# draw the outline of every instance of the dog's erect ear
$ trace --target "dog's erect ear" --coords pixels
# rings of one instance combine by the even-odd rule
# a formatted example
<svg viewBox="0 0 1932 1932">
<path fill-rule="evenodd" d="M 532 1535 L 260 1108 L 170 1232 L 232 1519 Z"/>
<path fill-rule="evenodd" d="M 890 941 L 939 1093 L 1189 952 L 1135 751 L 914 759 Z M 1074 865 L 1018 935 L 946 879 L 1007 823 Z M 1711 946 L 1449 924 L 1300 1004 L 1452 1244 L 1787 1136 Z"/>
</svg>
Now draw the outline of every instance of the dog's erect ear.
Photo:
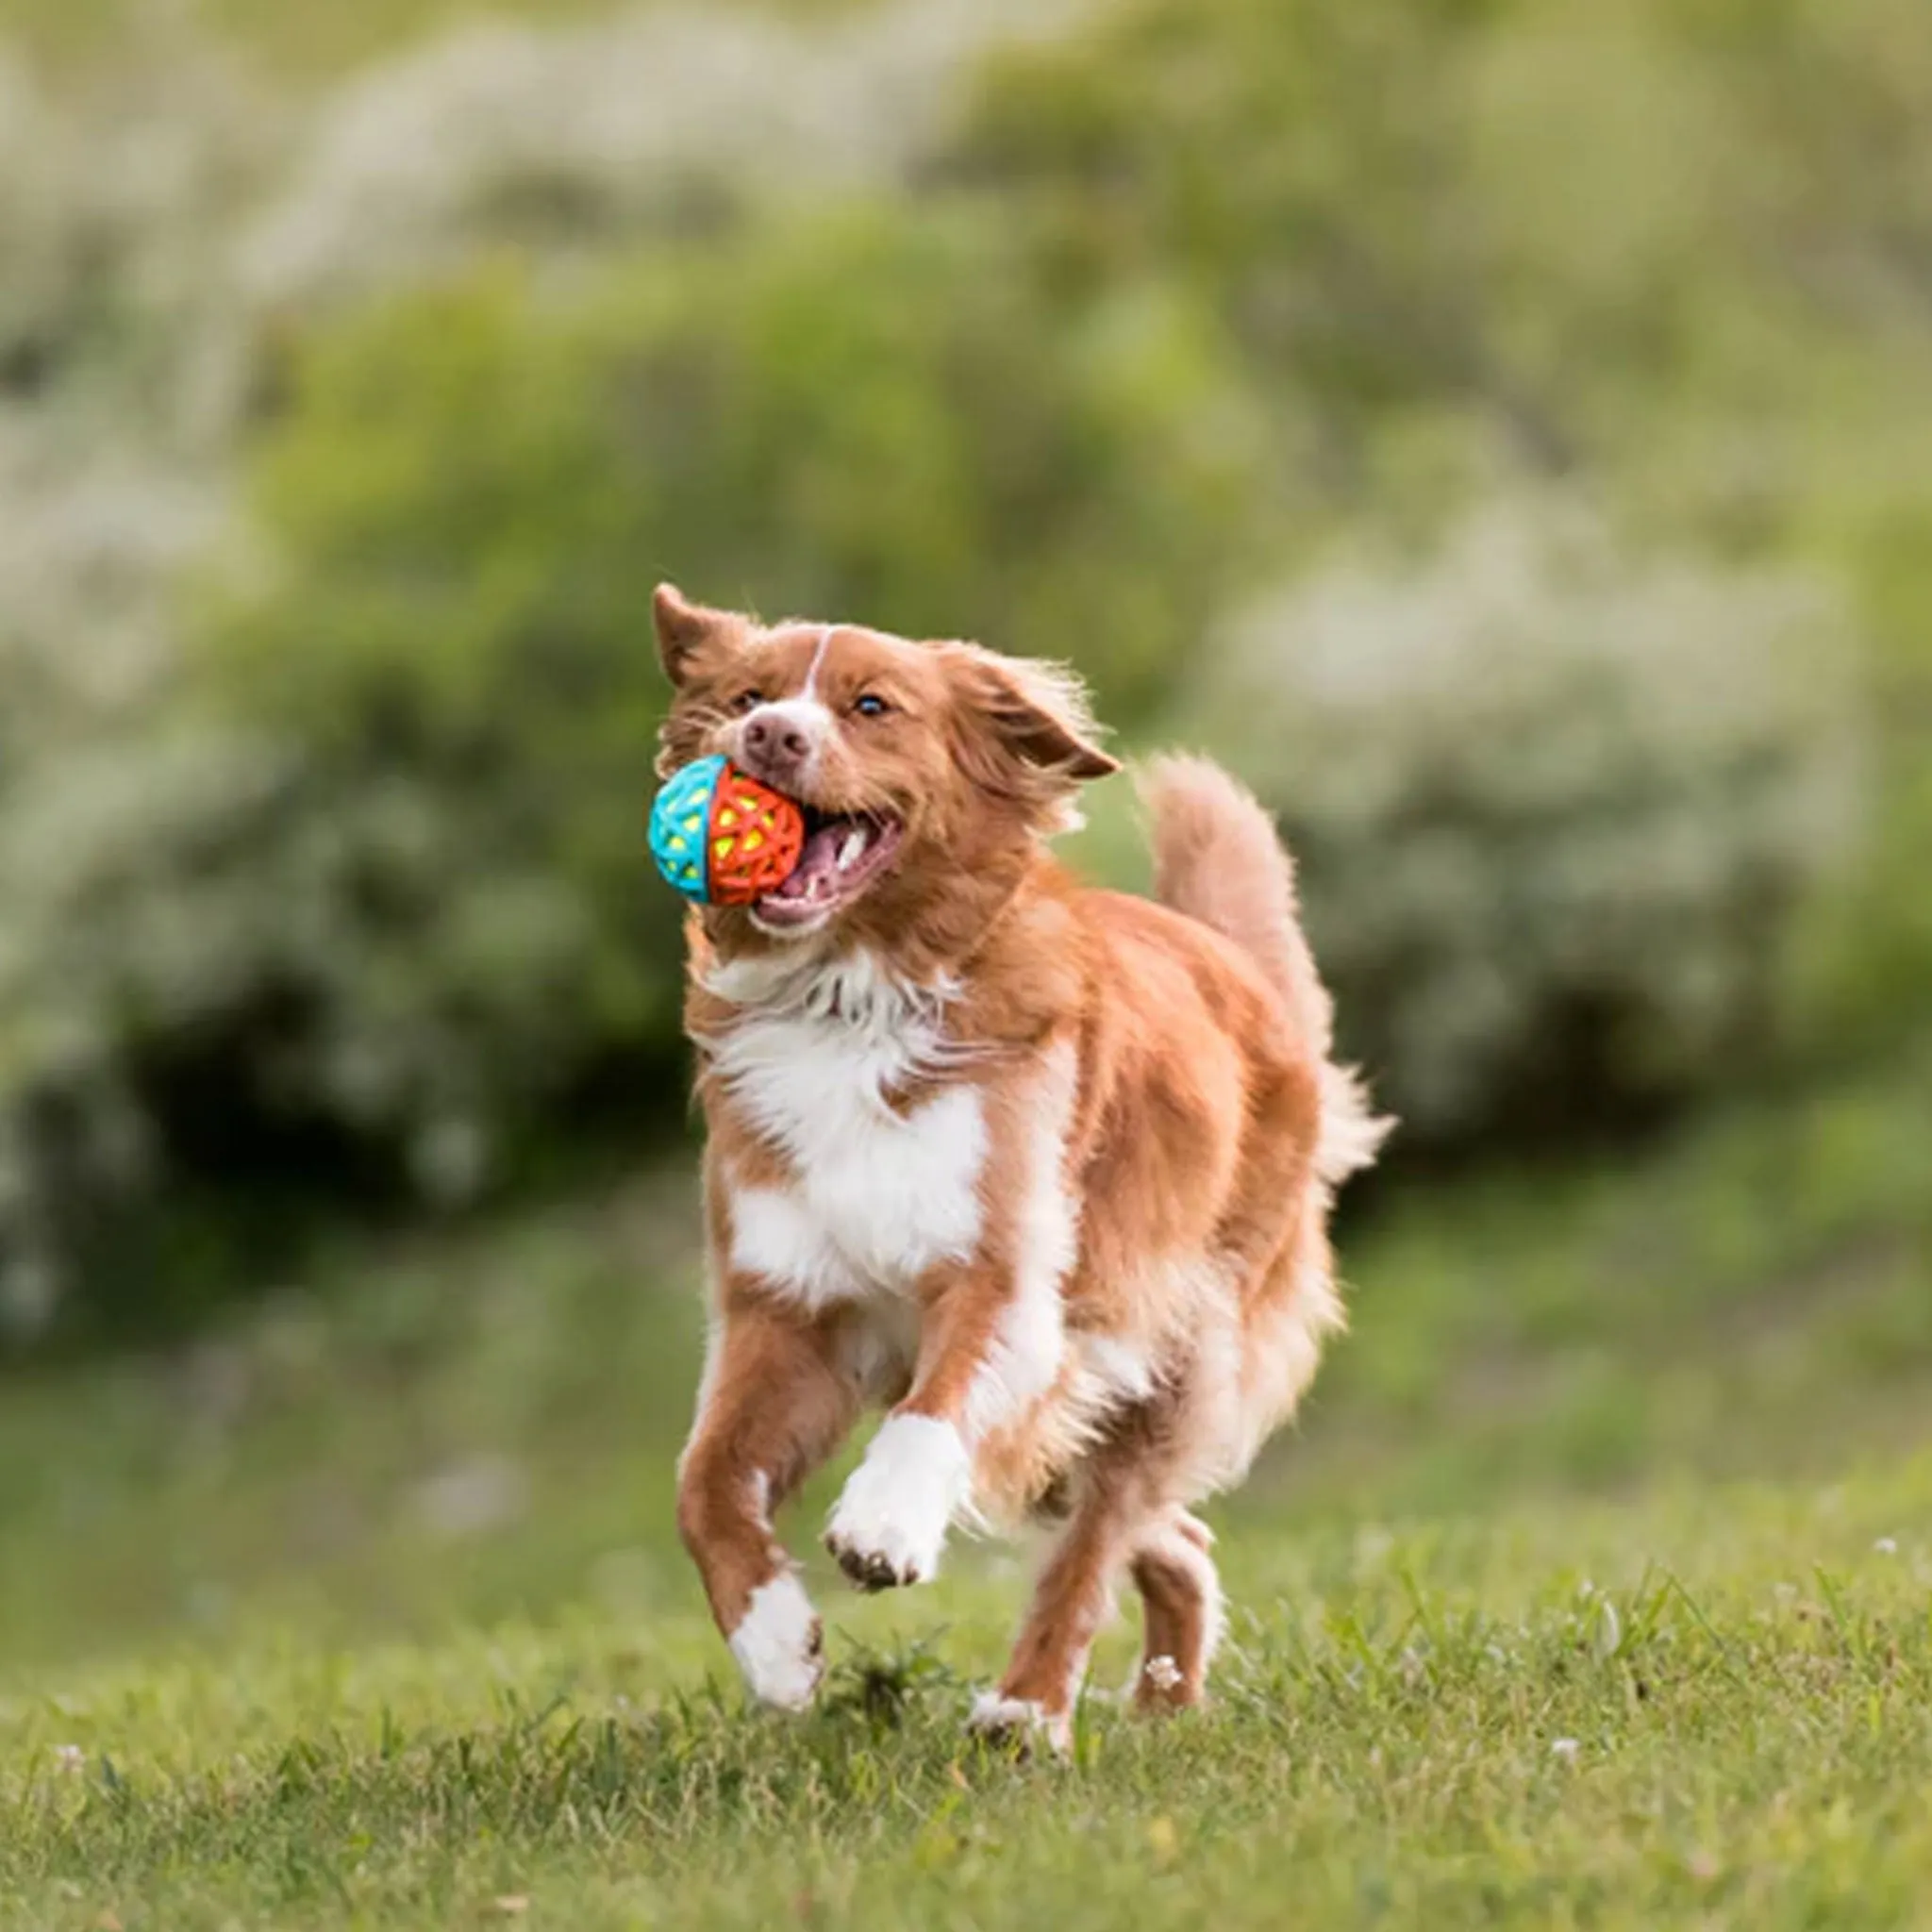
<svg viewBox="0 0 1932 1932">
<path fill-rule="evenodd" d="M 691 603 L 676 587 L 667 582 L 658 584 L 653 595 L 653 610 L 661 664 L 673 687 L 683 685 L 693 657 L 708 639 L 729 625 L 727 614 Z"/>
<path fill-rule="evenodd" d="M 999 744 L 1027 766 L 1053 776 L 1082 781 L 1105 777 L 1120 770 L 1120 763 L 1098 746 L 1099 732 L 1084 685 L 1075 674 L 1064 666 L 1036 660 L 1007 658 L 974 645 L 955 645 L 969 683 L 974 711 L 990 726 Z"/>
</svg>

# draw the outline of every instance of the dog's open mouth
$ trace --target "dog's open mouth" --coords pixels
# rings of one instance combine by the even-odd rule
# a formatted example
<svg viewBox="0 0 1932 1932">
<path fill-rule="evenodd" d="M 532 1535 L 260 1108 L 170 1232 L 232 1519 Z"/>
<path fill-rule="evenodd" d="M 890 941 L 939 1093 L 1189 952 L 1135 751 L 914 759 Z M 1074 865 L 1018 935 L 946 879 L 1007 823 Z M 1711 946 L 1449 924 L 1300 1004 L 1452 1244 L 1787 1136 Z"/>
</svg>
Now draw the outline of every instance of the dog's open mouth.
<svg viewBox="0 0 1932 1932">
<path fill-rule="evenodd" d="M 903 824 L 888 816 L 869 814 L 828 814 L 807 807 L 807 835 L 798 862 L 785 881 L 757 901 L 754 909 L 758 922 L 773 928 L 794 928 L 816 924 L 858 899 L 890 865 L 903 836 Z"/>
</svg>

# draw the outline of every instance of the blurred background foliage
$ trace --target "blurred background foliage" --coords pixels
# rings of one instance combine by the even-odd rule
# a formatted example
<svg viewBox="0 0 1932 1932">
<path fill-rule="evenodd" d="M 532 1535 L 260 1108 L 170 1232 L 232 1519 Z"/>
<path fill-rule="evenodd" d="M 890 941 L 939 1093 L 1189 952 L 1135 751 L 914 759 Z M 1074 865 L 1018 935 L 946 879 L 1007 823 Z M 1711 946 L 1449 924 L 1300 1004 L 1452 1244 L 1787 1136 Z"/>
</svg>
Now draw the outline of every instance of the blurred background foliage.
<svg viewBox="0 0 1932 1932">
<path fill-rule="evenodd" d="M 641 853 L 658 688 L 647 593 L 661 575 L 713 602 L 835 614 L 1074 660 L 1129 749 L 1179 739 L 1218 750 L 1258 788 L 1292 839 L 1345 1039 L 1408 1127 L 1376 1190 L 1400 1281 L 1430 1228 L 1470 1225 L 1433 1191 L 1444 1167 L 1488 1200 L 1525 1157 L 1585 1175 L 1673 1134 L 1766 1137 L 1707 1196 L 1728 1227 L 1832 1141 L 1813 1117 L 1867 1123 L 1825 1167 L 1864 1208 L 1813 1218 L 1858 1254 L 1924 1253 L 1908 1202 L 1932 1149 L 1922 1058 L 1932 1005 L 1932 11 L 1920 0 L 1091 0 L 498 9 L 4 0 L 0 103 L 0 1350 L 23 1362 L 141 1338 L 223 1335 L 227 1305 L 333 1282 L 372 1221 L 558 1209 L 683 1131 L 675 918 Z M 1127 882 L 1140 863 L 1125 782 L 1098 788 L 1082 858 Z M 1927 1361 L 1918 1262 L 1877 1293 L 1892 1363 Z M 1444 1341 L 1471 1298 L 1436 1276 L 1407 1331 Z M 686 1222 L 654 1194 L 662 1257 L 683 1257 Z M 1363 1388 L 1410 1373 L 1364 1342 Z M 1574 1276 L 1549 1305 L 1580 1311 L 1602 1289 Z"/>
<path fill-rule="evenodd" d="M 661 694 L 642 614 L 658 575 L 771 612 L 832 611 L 1074 660 L 1130 744 L 1183 734 L 1232 756 L 1290 826 L 1350 1038 L 1424 1148 L 1592 1134 L 1922 1022 L 1932 979 L 1925 849 L 1932 497 L 1921 434 L 1931 405 L 1932 25 L 1913 0 L 1599 0 L 1593 5 L 1124 0 L 1041 12 L 909 0 L 828 15 L 645 9 L 563 25 L 468 26 L 305 86 L 265 14 L 102 16 L 96 46 L 47 17 L 0 79 L 0 482 L 8 498 L 0 728 L 0 1296 L 16 1337 L 192 1312 L 250 1252 L 237 1230 L 337 1202 L 462 1204 L 529 1175 L 593 1122 L 677 1121 L 674 924 L 641 870 L 636 829 Z"/>
</svg>

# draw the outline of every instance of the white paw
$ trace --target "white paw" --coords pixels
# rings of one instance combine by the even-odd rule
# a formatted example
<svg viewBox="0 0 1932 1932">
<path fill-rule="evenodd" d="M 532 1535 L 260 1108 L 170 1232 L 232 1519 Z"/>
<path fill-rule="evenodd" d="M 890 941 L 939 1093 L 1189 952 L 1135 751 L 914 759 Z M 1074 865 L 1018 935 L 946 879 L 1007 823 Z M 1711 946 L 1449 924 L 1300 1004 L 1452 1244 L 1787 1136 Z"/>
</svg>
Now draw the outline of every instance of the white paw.
<svg viewBox="0 0 1932 1932">
<path fill-rule="evenodd" d="M 825 1540 L 828 1548 L 853 1581 L 873 1591 L 928 1580 L 936 1574 L 946 1532 L 970 1488 L 970 1460 L 958 1430 L 951 1424 L 924 1416 L 893 1416 L 882 1426 L 858 1469 L 849 1478 L 833 1511 Z"/>
<path fill-rule="evenodd" d="M 997 1744 L 1025 1748 L 1038 1739 L 1063 1754 L 1072 1743 L 1072 1712 L 1050 1714 L 1036 1701 L 1008 1697 L 996 1691 L 984 1691 L 976 1697 L 967 1724 L 970 1731 Z"/>
<path fill-rule="evenodd" d="M 786 1572 L 754 1591 L 745 1615 L 727 1641 L 753 1696 L 766 1705 L 797 1710 L 810 1702 L 824 1670 L 822 1626 L 804 1590 L 795 1576 Z"/>
</svg>

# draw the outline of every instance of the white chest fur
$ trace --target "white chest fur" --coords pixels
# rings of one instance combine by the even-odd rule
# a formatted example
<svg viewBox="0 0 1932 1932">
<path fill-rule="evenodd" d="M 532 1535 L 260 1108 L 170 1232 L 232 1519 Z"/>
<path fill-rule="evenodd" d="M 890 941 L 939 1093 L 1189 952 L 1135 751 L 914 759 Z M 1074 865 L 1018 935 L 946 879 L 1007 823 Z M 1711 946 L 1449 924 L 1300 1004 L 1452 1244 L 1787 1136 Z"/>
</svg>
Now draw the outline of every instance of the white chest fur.
<svg viewBox="0 0 1932 1932">
<path fill-rule="evenodd" d="M 953 1083 L 902 1113 L 886 1096 L 912 1075 L 944 1068 L 943 997 L 908 991 L 886 980 L 863 956 L 805 974 L 758 982 L 725 967 L 712 984 L 728 998 L 749 996 L 731 1028 L 711 1043 L 714 1072 L 731 1104 L 788 1156 L 793 1177 L 785 1187 L 731 1186 L 727 1201 L 732 1264 L 812 1305 L 904 1291 L 939 1261 L 970 1257 L 980 1237 L 987 1132 L 982 1095 L 971 1082 Z"/>
</svg>

